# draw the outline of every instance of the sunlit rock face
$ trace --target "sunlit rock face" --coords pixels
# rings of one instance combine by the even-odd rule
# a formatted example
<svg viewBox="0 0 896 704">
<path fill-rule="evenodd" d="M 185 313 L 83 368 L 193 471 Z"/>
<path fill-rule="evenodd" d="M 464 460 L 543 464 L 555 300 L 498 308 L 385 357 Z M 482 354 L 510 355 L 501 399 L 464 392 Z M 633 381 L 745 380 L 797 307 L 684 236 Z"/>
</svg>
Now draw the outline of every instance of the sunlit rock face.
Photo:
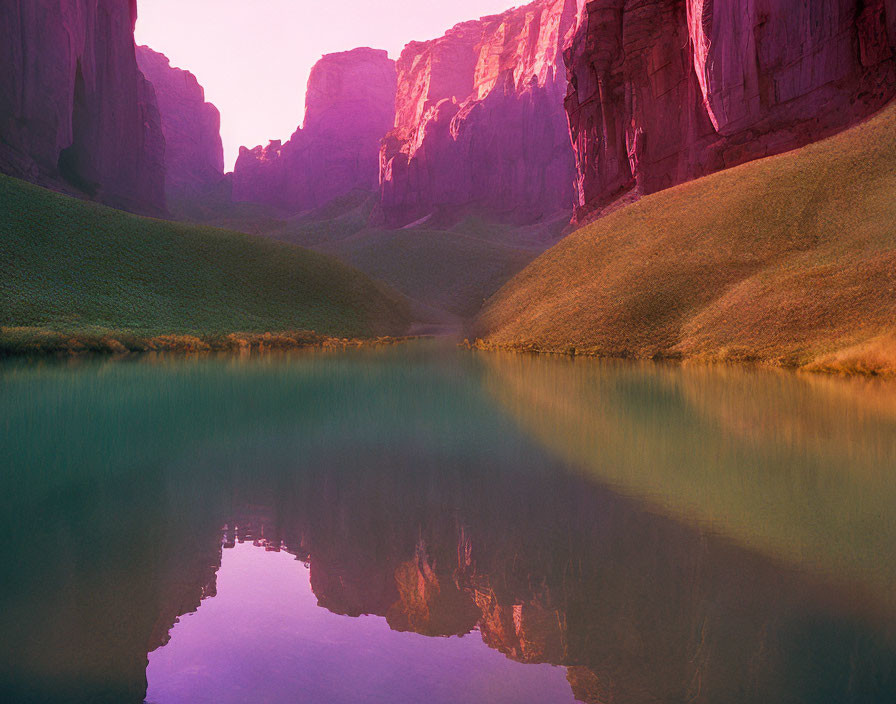
<svg viewBox="0 0 896 704">
<path fill-rule="evenodd" d="M 595 212 L 625 193 L 648 194 L 727 167 L 804 145 L 849 126 L 871 114 L 895 95 L 894 50 L 896 4 L 889 0 L 636 0 L 596 0 L 582 4 L 577 31 L 566 55 L 569 83 L 566 105 L 577 160 L 578 202 L 581 216 Z"/>
<path fill-rule="evenodd" d="M 30 181 L 84 195 L 110 205 L 134 211 L 159 214 L 164 212 L 165 146 L 154 91 L 137 68 L 133 34 L 136 17 L 136 0 L 3 0 L 0 11 L 0 171 Z"/>
<path fill-rule="evenodd" d="M 273 140 L 267 147 L 241 148 L 234 172 L 233 193 L 234 200 L 269 204 L 291 212 L 298 212 L 319 206 L 354 189 L 375 190 L 377 185 L 379 143 L 394 122 L 396 79 L 395 62 L 388 58 L 387 52 L 366 48 L 359 49 L 324 56 L 313 68 L 308 81 L 304 125 L 285 143 Z"/>
<path fill-rule="evenodd" d="M 400 225 L 445 209 L 474 205 L 519 222 L 531 221 L 571 206 L 573 199 L 574 163 L 562 101 L 566 88 L 562 54 L 575 29 L 576 0 L 540 0 L 525 6 L 456 26 L 437 40 L 409 43 L 398 60 L 398 87 L 395 128 L 383 142 L 380 167 L 383 213 L 388 223 Z"/>
<path fill-rule="evenodd" d="M 166 190 L 174 196 L 190 194 L 220 181 L 223 176 L 224 163 L 222 142 L 220 134 L 220 114 L 215 106 L 205 101 L 205 91 L 192 73 L 171 66 L 167 57 L 141 45 L 137 50 L 137 59 L 140 70 L 153 85 L 156 94 L 166 146 Z"/>
</svg>

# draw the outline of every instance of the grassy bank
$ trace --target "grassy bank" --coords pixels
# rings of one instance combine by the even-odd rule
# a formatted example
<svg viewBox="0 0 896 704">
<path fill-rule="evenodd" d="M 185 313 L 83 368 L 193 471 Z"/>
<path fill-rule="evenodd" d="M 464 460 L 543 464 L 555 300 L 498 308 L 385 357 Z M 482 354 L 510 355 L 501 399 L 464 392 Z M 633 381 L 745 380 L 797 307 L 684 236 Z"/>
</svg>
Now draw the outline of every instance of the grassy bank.
<svg viewBox="0 0 896 704">
<path fill-rule="evenodd" d="M 385 336 L 358 338 L 344 338 L 320 335 L 312 331 L 303 330 L 272 333 L 240 333 L 195 335 L 167 334 L 153 336 L 136 334 L 131 331 L 99 328 L 77 332 L 61 332 L 53 329 L 26 327 L 0 327 L 0 356 L 19 356 L 53 354 L 69 355 L 88 354 L 128 354 L 152 352 L 186 353 L 219 352 L 229 353 L 286 351 L 310 348 L 342 349 L 397 344 L 414 338 Z"/>
<path fill-rule="evenodd" d="M 0 349 L 7 351 L 78 348 L 103 350 L 206 347 L 211 348 L 261 346 L 273 336 L 283 345 L 319 344 L 325 341 L 404 334 L 410 323 L 409 305 L 402 296 L 355 270 L 323 255 L 287 244 L 218 229 L 148 219 L 71 198 L 0 175 Z"/>
<path fill-rule="evenodd" d="M 487 214 L 457 211 L 450 220 L 444 213 L 408 228 L 393 230 L 373 225 L 379 195 L 370 192 L 353 191 L 319 208 L 294 216 L 289 216 L 272 208 L 249 203 L 231 203 L 228 194 L 209 193 L 189 201 L 175 203 L 175 216 L 188 221 L 222 227 L 267 237 L 314 250 L 332 257 L 399 291 L 415 303 L 415 313 L 420 323 L 447 323 L 450 328 L 477 314 L 485 300 L 559 238 L 568 225 L 569 213 L 559 213 L 553 218 L 533 225 L 521 226 L 497 222 Z"/>
<path fill-rule="evenodd" d="M 579 230 L 541 256 L 490 299 L 477 321 L 478 346 L 612 357 L 751 361 L 817 370 L 883 374 L 896 373 L 896 106 L 892 105 L 871 120 L 833 138 L 790 153 L 741 166 L 648 197 Z"/>
</svg>

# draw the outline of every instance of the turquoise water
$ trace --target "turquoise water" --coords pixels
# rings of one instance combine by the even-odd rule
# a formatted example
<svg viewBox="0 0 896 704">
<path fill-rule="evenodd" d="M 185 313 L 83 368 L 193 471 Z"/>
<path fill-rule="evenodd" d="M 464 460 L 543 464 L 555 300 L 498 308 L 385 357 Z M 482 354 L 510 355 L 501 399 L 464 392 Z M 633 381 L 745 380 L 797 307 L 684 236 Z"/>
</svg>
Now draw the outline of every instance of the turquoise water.
<svg viewBox="0 0 896 704">
<path fill-rule="evenodd" d="M 0 584 L 0 697 L 3 701 L 216 702 L 896 702 L 896 387 L 883 383 L 726 368 L 696 368 L 479 354 L 426 344 L 376 350 L 269 357 L 5 362 L 0 365 L 2 580 Z"/>
</svg>

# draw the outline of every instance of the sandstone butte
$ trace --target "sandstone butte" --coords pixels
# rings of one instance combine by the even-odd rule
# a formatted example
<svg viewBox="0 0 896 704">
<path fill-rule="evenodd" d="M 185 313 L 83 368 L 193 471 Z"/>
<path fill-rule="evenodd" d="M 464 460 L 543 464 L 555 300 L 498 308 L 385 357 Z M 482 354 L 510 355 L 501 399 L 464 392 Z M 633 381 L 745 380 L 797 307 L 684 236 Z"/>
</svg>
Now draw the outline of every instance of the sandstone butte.
<svg viewBox="0 0 896 704">
<path fill-rule="evenodd" d="M 359 48 L 346 52 L 325 55 L 312 69 L 307 85 L 305 122 L 287 142 L 273 141 L 266 147 L 241 148 L 233 176 L 233 200 L 269 204 L 294 213 L 320 206 L 355 189 L 376 190 L 379 143 L 393 123 L 396 85 L 395 62 L 389 59 L 387 51 Z"/>
<path fill-rule="evenodd" d="M 576 0 L 540 0 L 498 15 L 459 24 L 437 40 L 409 43 L 397 62 L 398 86 L 394 129 L 385 137 L 380 157 L 381 205 L 386 222 L 401 225 L 440 210 L 475 205 L 513 221 L 527 222 L 573 206 L 574 160 L 563 103 L 567 85 L 562 53 L 576 29 Z"/>
<path fill-rule="evenodd" d="M 164 214 L 165 144 L 153 88 L 137 68 L 133 32 L 137 15 L 136 0 L 4 0 L 0 7 L 0 171 L 33 182 L 93 198 L 114 207 L 150 214 Z"/>
<path fill-rule="evenodd" d="M 595 0 L 581 4 L 577 29 L 565 55 L 570 88 L 565 103 L 576 156 L 579 217 L 591 217 L 621 198 L 628 200 L 755 159 L 800 147 L 857 123 L 883 106 L 896 92 L 896 0 Z"/>
<path fill-rule="evenodd" d="M 167 57 L 144 45 L 137 48 L 138 67 L 155 88 L 166 147 L 166 189 L 169 195 L 186 196 L 197 193 L 221 181 L 224 169 L 223 147 L 220 132 L 220 113 L 214 105 L 205 101 L 204 89 L 192 73 L 171 66 Z"/>
</svg>

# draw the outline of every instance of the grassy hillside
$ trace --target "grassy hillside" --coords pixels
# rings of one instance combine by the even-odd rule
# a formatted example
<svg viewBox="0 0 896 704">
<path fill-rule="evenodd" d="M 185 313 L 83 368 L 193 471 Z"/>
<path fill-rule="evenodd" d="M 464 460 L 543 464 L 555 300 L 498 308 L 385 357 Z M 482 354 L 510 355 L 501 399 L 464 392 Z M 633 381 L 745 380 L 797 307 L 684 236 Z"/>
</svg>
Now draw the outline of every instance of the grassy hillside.
<svg viewBox="0 0 896 704">
<path fill-rule="evenodd" d="M 318 212 L 269 234 L 330 255 L 393 287 L 424 307 L 419 314 L 425 317 L 443 312 L 456 319 L 469 319 L 477 313 L 486 299 L 560 237 L 560 233 L 568 225 L 568 215 L 560 215 L 556 220 L 523 227 L 497 223 L 483 217 L 469 216 L 449 227 L 426 223 L 404 229 L 386 230 L 368 227 L 368 223 L 372 202 L 355 199 L 338 212 Z"/>
<path fill-rule="evenodd" d="M 758 161 L 647 197 L 574 233 L 532 263 L 489 301 L 476 323 L 483 346 L 541 350 L 624 357 L 686 357 L 719 360 L 754 360 L 819 369 L 872 372 L 896 372 L 896 105 L 891 105 L 870 121 L 833 138 L 784 155 Z"/>
<path fill-rule="evenodd" d="M 413 229 L 389 231 L 366 230 L 352 237 L 321 245 L 317 248 L 387 284 L 408 296 L 427 305 L 463 317 L 471 317 L 479 310 L 485 300 L 537 256 L 538 252 L 501 243 L 488 241 L 455 232 L 432 230 Z"/>
<path fill-rule="evenodd" d="M 458 327 L 461 319 L 475 316 L 484 301 L 558 238 L 568 224 L 568 214 L 559 214 L 555 220 L 523 227 L 497 223 L 486 217 L 468 214 L 453 224 L 429 222 L 400 230 L 386 230 L 370 226 L 378 195 L 363 191 L 354 191 L 312 211 L 290 217 L 267 208 L 246 203 L 229 203 L 223 198 L 178 205 L 178 215 L 186 219 L 261 235 L 325 253 L 400 291 L 415 302 L 415 316 L 424 323 L 436 323 L 440 327 Z"/>
<path fill-rule="evenodd" d="M 7 339 L 25 334 L 21 329 L 90 336 L 109 334 L 149 337 L 161 335 L 213 336 L 217 335 L 311 330 L 326 336 L 369 336 L 404 333 L 409 323 L 409 306 L 400 295 L 326 256 L 281 243 L 224 230 L 147 219 L 64 196 L 6 177 L 0 177 L 0 324 Z"/>
</svg>

